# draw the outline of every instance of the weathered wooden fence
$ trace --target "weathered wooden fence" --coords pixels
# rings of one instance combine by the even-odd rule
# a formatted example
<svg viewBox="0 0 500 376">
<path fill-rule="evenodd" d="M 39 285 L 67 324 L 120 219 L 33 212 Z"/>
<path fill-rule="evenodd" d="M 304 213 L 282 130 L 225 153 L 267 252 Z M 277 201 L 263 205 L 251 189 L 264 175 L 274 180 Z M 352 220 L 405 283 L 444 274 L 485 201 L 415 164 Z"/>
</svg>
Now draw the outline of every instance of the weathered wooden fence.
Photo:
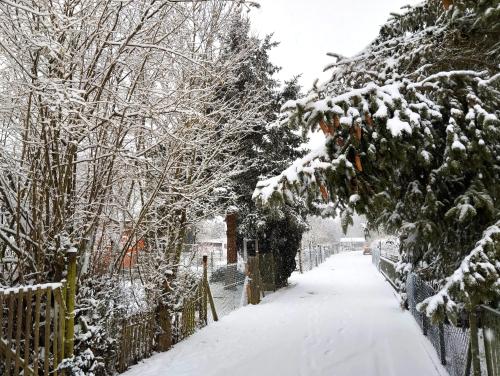
<svg viewBox="0 0 500 376">
<path fill-rule="evenodd" d="M 121 321 L 120 326 L 120 332 L 118 338 L 119 345 L 116 360 L 116 370 L 123 373 L 129 366 L 137 363 L 137 362 L 150 356 L 156 348 L 157 343 L 156 338 L 156 329 L 155 312 L 142 313 L 142 312 L 126 318 Z"/>
<path fill-rule="evenodd" d="M 65 301 L 65 286 L 60 283 L 48 284 L 6 289 L 0 290 L 0 374 L 6 376 L 15 375 L 58 375 L 57 367 L 64 356 L 64 345 L 66 316 Z"/>
<path fill-rule="evenodd" d="M 204 272 L 194 289 L 178 308 L 173 310 L 156 308 L 148 312 L 140 312 L 117 322 L 109 322 L 109 330 L 116 333 L 118 344 L 114 367 L 119 372 L 123 372 L 136 363 L 150 356 L 155 351 L 165 351 L 172 345 L 179 342 L 193 334 L 197 329 L 206 326 L 208 322 L 208 313 L 210 309 L 212 319 L 217 322 L 218 318 L 208 280 L 208 261 L 206 255 L 203 259 Z M 160 321 L 160 316 L 166 318 Z"/>
<path fill-rule="evenodd" d="M 233 301 L 235 292 L 244 292 L 248 304 L 258 304 L 266 291 L 276 290 L 275 277 L 275 261 L 273 253 L 258 253 L 254 256 L 249 256 L 246 262 L 244 278 L 239 275 L 238 264 L 225 265 L 212 271 L 208 256 L 202 258 L 203 274 L 195 288 L 177 309 L 166 312 L 160 312 L 156 309 L 134 315 L 113 323 L 118 343 L 114 367 L 119 372 L 124 372 L 127 368 L 148 357 L 155 351 L 163 351 L 193 334 L 197 329 L 206 326 L 211 320 L 218 321 L 218 315 L 214 300 L 220 300 L 227 296 Z M 314 258 L 310 265 L 318 265 L 329 256 L 338 252 L 338 248 L 323 246 L 310 251 Z M 216 297 L 212 296 L 211 284 L 217 288 Z M 159 320 L 160 315 L 164 316 L 166 320 Z M 163 335 L 163 346 L 160 339 Z M 212 272 L 209 279 L 208 272 Z M 231 309 L 237 308 L 231 305 Z M 164 323 L 163 327 L 160 322 Z"/>
<path fill-rule="evenodd" d="M 266 253 L 259 253 L 259 268 L 261 283 L 261 287 L 263 291 L 276 291 L 276 266 L 275 255 L 271 252 Z"/>
</svg>

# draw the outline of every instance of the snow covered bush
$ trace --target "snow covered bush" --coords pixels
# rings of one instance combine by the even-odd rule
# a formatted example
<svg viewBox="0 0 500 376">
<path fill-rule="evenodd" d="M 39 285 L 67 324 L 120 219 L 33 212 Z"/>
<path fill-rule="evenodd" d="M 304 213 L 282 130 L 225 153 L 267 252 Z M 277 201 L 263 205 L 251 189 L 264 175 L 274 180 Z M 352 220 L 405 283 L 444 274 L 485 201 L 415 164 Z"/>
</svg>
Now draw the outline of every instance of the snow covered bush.
<svg viewBox="0 0 500 376">
<path fill-rule="evenodd" d="M 259 182 L 253 196 L 257 200 L 270 205 L 293 201 L 298 197 L 306 197 L 310 206 L 321 209 L 325 215 L 336 215 L 339 210 L 343 224 L 348 225 L 354 212 L 365 215 L 371 227 L 400 235 L 400 250 L 416 272 L 430 280 L 439 282 L 454 272 L 464 260 L 477 259 L 473 250 L 487 228 L 499 220 L 500 140 L 500 46 L 497 42 L 499 9 L 495 1 L 483 0 L 478 2 L 456 0 L 447 10 L 440 1 L 426 1 L 393 18 L 383 26 L 377 39 L 358 55 L 348 58 L 333 54 L 336 60 L 329 68 L 333 71 L 331 81 L 315 86 L 305 98 L 288 102 L 283 107 L 282 122 L 305 131 L 320 129 L 325 133 L 325 143 L 296 161 L 279 175 Z M 465 294 L 475 292 L 476 302 L 489 302 L 496 293 L 493 270 L 498 271 L 498 254 L 491 253 L 487 258 L 481 256 L 481 267 L 490 272 L 484 285 L 479 277 L 477 286 L 471 283 L 464 284 Z M 430 315 L 445 303 L 440 301 L 427 310 Z"/>
<path fill-rule="evenodd" d="M 77 306 L 75 322 L 75 352 L 76 356 L 65 361 L 60 367 L 70 369 L 72 374 L 79 375 L 79 374 L 99 376 L 114 374 L 118 342 L 120 320 L 126 316 L 129 301 L 125 300 L 118 278 L 104 277 L 95 277 L 86 281 L 79 289 L 77 297 Z"/>
</svg>

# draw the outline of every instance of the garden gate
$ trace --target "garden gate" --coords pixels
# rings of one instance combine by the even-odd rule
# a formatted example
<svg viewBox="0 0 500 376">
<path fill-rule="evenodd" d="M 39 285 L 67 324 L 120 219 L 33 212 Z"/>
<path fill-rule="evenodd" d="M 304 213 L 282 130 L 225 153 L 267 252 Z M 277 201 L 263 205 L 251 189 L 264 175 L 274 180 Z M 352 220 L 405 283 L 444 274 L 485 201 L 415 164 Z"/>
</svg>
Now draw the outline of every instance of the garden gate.
<svg viewBox="0 0 500 376">
<path fill-rule="evenodd" d="M 25 375 L 58 375 L 57 367 L 64 356 L 64 344 L 66 317 L 65 298 L 65 286 L 61 283 L 52 283 L 0 290 L 0 360 L 0 374 L 7 376 L 13 375 L 17 376 L 21 373 Z"/>
</svg>

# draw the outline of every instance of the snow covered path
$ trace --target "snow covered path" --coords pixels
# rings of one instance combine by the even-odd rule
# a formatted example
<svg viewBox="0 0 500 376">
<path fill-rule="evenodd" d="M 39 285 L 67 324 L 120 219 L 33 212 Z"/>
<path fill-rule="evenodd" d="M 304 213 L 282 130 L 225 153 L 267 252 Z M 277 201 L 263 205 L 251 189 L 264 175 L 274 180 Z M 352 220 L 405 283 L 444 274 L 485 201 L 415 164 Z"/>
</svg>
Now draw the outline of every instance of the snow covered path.
<svg viewBox="0 0 500 376">
<path fill-rule="evenodd" d="M 422 335 L 418 326 L 409 313 L 401 310 L 392 289 L 371 263 L 371 257 L 354 252 L 334 255 L 317 268 L 303 275 L 293 275 L 289 287 L 266 297 L 260 305 L 244 307 L 226 316 L 178 344 L 170 351 L 156 355 L 126 372 L 125 376 L 223 376 L 227 375 L 250 376 L 320 376 L 443 376 L 448 375 L 440 363 L 429 341 Z"/>
</svg>

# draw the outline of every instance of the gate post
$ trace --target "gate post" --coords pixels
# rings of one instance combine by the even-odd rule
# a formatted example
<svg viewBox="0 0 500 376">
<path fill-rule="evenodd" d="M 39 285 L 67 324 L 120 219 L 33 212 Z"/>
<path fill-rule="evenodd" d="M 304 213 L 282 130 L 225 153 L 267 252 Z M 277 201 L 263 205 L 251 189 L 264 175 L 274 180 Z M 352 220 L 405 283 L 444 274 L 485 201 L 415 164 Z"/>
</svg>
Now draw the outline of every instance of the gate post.
<svg viewBox="0 0 500 376">
<path fill-rule="evenodd" d="M 479 355 L 478 327 L 477 318 L 477 313 L 474 305 L 474 307 L 469 313 L 470 337 L 470 349 L 472 365 L 472 374 L 475 376 L 481 376 L 481 371 Z"/>
<path fill-rule="evenodd" d="M 301 274 L 303 274 L 302 257 L 302 247 L 299 247 L 298 253 L 299 255 L 299 270 Z"/>
<path fill-rule="evenodd" d="M 444 330 L 444 326 L 443 322 L 440 322 L 439 325 L 439 334 L 440 352 L 440 356 L 442 365 L 446 365 L 446 352 L 445 341 Z"/>
<path fill-rule="evenodd" d="M 76 262 L 77 256 L 77 250 L 74 248 L 70 248 L 67 252 L 68 265 L 66 297 L 65 327 L 64 348 L 64 353 L 66 357 L 72 357 L 74 354 L 74 334 L 75 300 L 76 290 L 77 268 Z"/>
</svg>

